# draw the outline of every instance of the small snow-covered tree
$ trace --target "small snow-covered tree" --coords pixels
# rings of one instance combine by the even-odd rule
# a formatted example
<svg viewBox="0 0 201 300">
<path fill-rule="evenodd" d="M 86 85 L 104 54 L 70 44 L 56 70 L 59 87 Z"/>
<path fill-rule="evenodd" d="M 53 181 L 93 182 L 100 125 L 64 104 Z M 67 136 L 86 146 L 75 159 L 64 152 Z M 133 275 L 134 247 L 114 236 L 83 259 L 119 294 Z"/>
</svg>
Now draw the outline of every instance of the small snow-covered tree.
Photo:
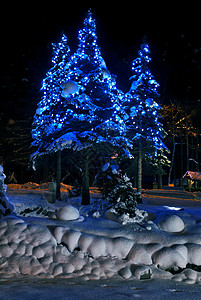
<svg viewBox="0 0 201 300">
<path fill-rule="evenodd" d="M 111 204 L 112 208 L 112 212 L 119 216 L 124 215 L 128 215 L 129 219 L 135 217 L 136 213 L 136 203 L 137 205 L 136 198 L 136 194 L 134 191 L 132 184 L 126 174 L 121 177 L 123 178 L 119 178 L 117 183 L 107 197 L 106 200 Z"/>
<path fill-rule="evenodd" d="M 160 119 L 160 107 L 157 101 L 159 96 L 158 89 L 159 85 L 150 71 L 149 66 L 151 60 L 149 47 L 147 43 L 143 43 L 138 52 L 139 57 L 133 60 L 132 67 L 133 75 L 131 78 L 131 87 L 129 92 L 125 96 L 125 101 L 124 103 L 127 114 L 129 116 L 126 122 L 128 131 L 128 135 L 133 144 L 134 150 L 137 154 L 138 170 L 137 190 L 141 195 L 142 187 L 142 158 L 147 156 L 153 160 L 154 156 L 160 156 L 164 158 L 164 150 L 167 149 L 163 142 L 163 139 L 165 135 Z"/>
</svg>

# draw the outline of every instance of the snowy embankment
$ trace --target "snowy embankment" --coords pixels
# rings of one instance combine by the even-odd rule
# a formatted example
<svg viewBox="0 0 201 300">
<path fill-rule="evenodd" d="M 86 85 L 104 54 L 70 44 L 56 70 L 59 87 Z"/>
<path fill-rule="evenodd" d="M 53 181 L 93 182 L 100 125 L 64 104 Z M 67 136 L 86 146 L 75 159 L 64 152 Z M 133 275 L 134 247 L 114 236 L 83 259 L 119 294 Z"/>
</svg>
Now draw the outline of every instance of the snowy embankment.
<svg viewBox="0 0 201 300">
<path fill-rule="evenodd" d="M 201 273 L 199 272 L 201 263 L 201 211 L 196 210 L 196 214 L 186 208 L 182 210 L 170 210 L 166 207 L 140 206 L 150 212 L 144 214 L 145 218 L 139 217 L 136 223 L 124 225 L 105 218 L 93 218 L 101 214 L 95 212 L 96 208 L 100 210 L 100 199 L 93 199 L 90 207 L 81 207 L 78 197 L 66 202 L 59 202 L 53 205 L 48 203 L 43 194 L 39 195 L 38 191 L 27 193 L 21 190 L 8 192 L 10 200 L 18 212 L 32 203 L 32 207 L 42 205 L 43 209 L 52 210 L 57 207 L 58 212 L 56 212 L 53 221 L 41 215 L 35 216 L 7 216 L 0 220 L 0 277 L 12 277 L 28 275 L 32 275 L 44 278 L 70 278 L 79 277 L 85 280 L 110 278 L 120 276 L 126 279 L 135 278 L 141 279 L 146 278 L 171 278 L 178 281 L 184 281 L 188 283 L 201 283 Z M 70 203 L 78 208 L 67 207 Z M 106 216 L 111 218 L 110 213 Z M 142 216 L 142 211 L 138 214 Z"/>
</svg>

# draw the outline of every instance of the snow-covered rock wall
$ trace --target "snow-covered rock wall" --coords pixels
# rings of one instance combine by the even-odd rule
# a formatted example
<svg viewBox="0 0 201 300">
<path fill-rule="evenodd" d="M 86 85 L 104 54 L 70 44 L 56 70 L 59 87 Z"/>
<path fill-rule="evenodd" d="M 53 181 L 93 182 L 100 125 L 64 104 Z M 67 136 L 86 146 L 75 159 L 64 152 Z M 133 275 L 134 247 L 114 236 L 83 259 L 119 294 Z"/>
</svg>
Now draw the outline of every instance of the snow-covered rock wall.
<svg viewBox="0 0 201 300">
<path fill-rule="evenodd" d="M 0 220 L 0 277 L 9 277 L 26 275 L 37 276 L 43 278 L 68 278 L 79 277 L 85 280 L 96 279 L 106 279 L 116 276 L 120 276 L 125 279 L 136 278 L 140 279 L 145 278 L 172 278 L 178 281 L 184 281 L 188 283 L 201 283 L 201 273 L 189 267 L 191 266 L 197 266 L 198 270 L 201 263 L 201 224 L 194 225 L 191 219 L 191 225 L 186 226 L 185 222 L 182 223 L 182 216 L 176 216 L 179 218 L 172 218 L 181 230 L 178 232 L 171 229 L 167 221 L 171 219 L 169 214 L 162 214 L 155 223 L 149 221 L 140 224 L 136 223 L 123 226 L 118 223 L 106 219 L 86 220 L 83 222 L 78 221 L 48 220 L 39 220 L 35 219 L 29 222 L 29 218 L 22 219 L 15 216 L 7 216 Z M 171 270 L 178 272 L 180 270 L 178 274 L 173 275 Z M 166 224 L 163 228 L 162 224 Z"/>
</svg>

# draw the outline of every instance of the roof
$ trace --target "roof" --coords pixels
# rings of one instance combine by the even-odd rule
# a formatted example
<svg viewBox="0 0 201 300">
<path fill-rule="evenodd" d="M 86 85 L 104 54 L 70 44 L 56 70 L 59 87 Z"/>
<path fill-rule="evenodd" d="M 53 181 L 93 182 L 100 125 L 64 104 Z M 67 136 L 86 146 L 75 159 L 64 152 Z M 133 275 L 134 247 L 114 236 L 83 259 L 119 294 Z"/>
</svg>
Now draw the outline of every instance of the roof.
<svg viewBox="0 0 201 300">
<path fill-rule="evenodd" d="M 184 178 L 194 180 L 201 181 L 201 172 L 195 171 L 187 171 L 182 178 Z"/>
</svg>

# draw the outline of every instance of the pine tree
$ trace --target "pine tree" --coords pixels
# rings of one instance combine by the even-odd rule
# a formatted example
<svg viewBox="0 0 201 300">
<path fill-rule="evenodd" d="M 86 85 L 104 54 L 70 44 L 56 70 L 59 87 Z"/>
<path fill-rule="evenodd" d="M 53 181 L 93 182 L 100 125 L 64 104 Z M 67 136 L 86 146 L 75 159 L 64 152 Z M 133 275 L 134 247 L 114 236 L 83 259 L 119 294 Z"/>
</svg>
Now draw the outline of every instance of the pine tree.
<svg viewBox="0 0 201 300">
<path fill-rule="evenodd" d="M 39 148 L 37 154 L 46 153 L 70 148 L 81 153 L 82 159 L 82 175 L 83 179 L 82 190 L 82 204 L 89 204 L 90 200 L 89 189 L 89 176 L 90 154 L 91 149 L 96 147 L 100 143 L 109 143 L 115 147 L 125 145 L 126 141 L 124 136 L 125 130 L 120 100 L 123 98 L 123 93 L 117 89 L 115 80 L 108 70 L 104 61 L 97 43 L 96 24 L 91 12 L 89 11 L 84 23 L 83 29 L 79 30 L 79 42 L 77 50 L 65 64 L 55 62 L 57 67 L 55 72 L 50 71 L 44 84 L 45 92 L 44 100 L 39 105 L 39 117 L 36 115 L 34 123 L 38 125 L 33 131 L 33 135 Z M 53 79 L 54 74 L 59 75 Z"/>
<path fill-rule="evenodd" d="M 52 43 L 53 51 L 52 60 L 53 66 L 47 73 L 42 85 L 43 96 L 37 107 L 32 126 L 32 136 L 33 140 L 32 145 L 37 146 L 38 150 L 32 156 L 33 161 L 35 162 L 35 159 L 41 152 L 44 154 L 50 142 L 47 138 L 47 136 L 52 136 L 59 130 L 60 126 L 55 120 L 56 113 L 58 104 L 62 101 L 61 94 L 62 96 L 62 84 L 66 81 L 65 77 L 67 72 L 70 55 L 70 49 L 68 45 L 67 37 L 63 34 L 60 43 Z M 56 181 L 57 185 L 56 192 L 57 199 L 61 199 L 60 191 L 60 187 L 61 167 L 60 169 L 61 161 L 61 154 L 59 150 L 57 156 Z"/>
<path fill-rule="evenodd" d="M 61 100 L 62 85 L 66 80 L 65 78 L 66 74 L 66 70 L 68 67 L 68 63 L 70 54 L 70 50 L 67 41 L 67 37 L 63 34 L 61 41 L 58 43 L 53 43 L 53 55 L 52 59 L 53 67 L 47 72 L 46 77 L 43 81 L 42 88 L 43 95 L 41 100 L 38 104 L 35 115 L 33 120 L 32 129 L 33 146 L 37 146 L 39 152 L 47 147 L 47 141 L 46 137 L 52 134 L 59 128 L 59 124 L 55 121 L 55 117 L 57 105 Z"/>
<path fill-rule="evenodd" d="M 130 218 L 131 218 L 135 217 L 136 207 L 137 202 L 136 201 L 136 196 L 133 188 L 129 178 L 125 175 L 123 175 L 122 178 L 119 178 L 117 183 L 109 194 L 106 199 L 112 206 L 112 211 L 119 216 L 126 214 Z"/>
<path fill-rule="evenodd" d="M 130 90 L 125 97 L 125 109 L 129 117 L 126 122 L 128 130 L 128 136 L 132 141 L 134 148 L 137 153 L 138 163 L 138 175 L 137 190 L 141 195 L 142 187 L 142 159 L 147 156 L 152 158 L 164 152 L 165 146 L 163 142 L 163 139 L 165 135 L 160 119 L 160 112 L 159 114 L 160 107 L 157 102 L 159 96 L 158 89 L 159 85 L 149 69 L 149 65 L 151 61 L 150 52 L 149 47 L 147 43 L 143 43 L 138 53 L 139 57 L 133 60 L 132 66 L 133 76 L 130 78 L 132 82 Z"/>
</svg>

